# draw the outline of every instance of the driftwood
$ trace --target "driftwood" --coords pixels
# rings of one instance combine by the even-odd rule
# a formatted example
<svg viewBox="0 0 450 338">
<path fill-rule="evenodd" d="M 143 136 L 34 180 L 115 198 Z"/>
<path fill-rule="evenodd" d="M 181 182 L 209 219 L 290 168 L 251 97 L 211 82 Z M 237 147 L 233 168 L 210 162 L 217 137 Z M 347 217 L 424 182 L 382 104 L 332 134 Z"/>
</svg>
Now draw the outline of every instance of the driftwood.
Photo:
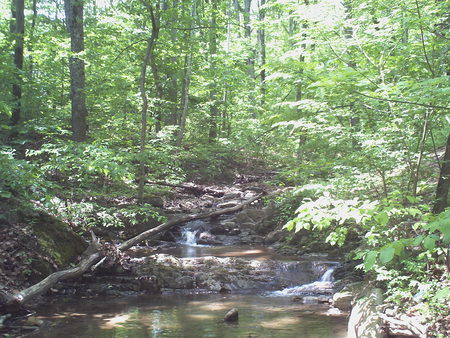
<svg viewBox="0 0 450 338">
<path fill-rule="evenodd" d="M 180 188 L 188 191 L 197 196 L 201 195 L 208 194 L 215 197 L 222 197 L 225 193 L 224 191 L 212 189 L 206 186 L 199 185 L 193 184 L 174 184 L 163 182 L 159 182 L 147 181 L 146 184 L 154 185 L 158 185 L 170 187 L 175 188 Z"/>
<path fill-rule="evenodd" d="M 60 281 L 80 276 L 89 270 L 93 270 L 99 266 L 103 260 L 104 255 L 100 250 L 100 244 L 92 231 L 92 243 L 84 253 L 83 258 L 76 267 L 71 268 L 64 270 L 55 272 L 36 284 L 15 294 L 9 294 L 3 291 L 0 292 L 0 308 L 7 309 L 16 309 L 21 307 L 35 297 L 44 292 Z M 235 212 L 239 210 L 261 198 L 265 194 L 260 194 L 236 206 L 207 213 L 189 215 L 166 222 L 156 227 L 146 231 L 122 243 L 118 248 L 119 251 L 125 251 L 131 247 L 175 225 L 181 224 L 189 221 L 214 217 Z"/>
</svg>

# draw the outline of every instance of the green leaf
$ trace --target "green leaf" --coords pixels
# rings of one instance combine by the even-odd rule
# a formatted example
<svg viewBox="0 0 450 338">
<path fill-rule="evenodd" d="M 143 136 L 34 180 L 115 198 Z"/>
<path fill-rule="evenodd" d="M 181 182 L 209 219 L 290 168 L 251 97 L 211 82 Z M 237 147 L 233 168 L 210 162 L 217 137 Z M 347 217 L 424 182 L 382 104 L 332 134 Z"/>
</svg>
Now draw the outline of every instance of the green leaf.
<svg viewBox="0 0 450 338">
<path fill-rule="evenodd" d="M 287 229 L 288 231 L 292 231 L 294 227 L 296 222 L 293 220 L 292 220 L 288 222 L 283 226 L 283 229 Z"/>
<path fill-rule="evenodd" d="M 417 203 L 418 201 L 417 197 L 411 196 L 406 196 L 406 199 L 411 203 Z"/>
<path fill-rule="evenodd" d="M 381 263 L 385 264 L 389 262 L 394 258 L 395 252 L 395 248 L 390 246 L 389 247 L 383 248 L 380 252 L 380 259 Z"/>
<path fill-rule="evenodd" d="M 379 213 L 375 216 L 375 219 L 379 224 L 384 226 L 385 225 L 389 222 L 389 217 L 387 213 L 383 211 Z"/>
<path fill-rule="evenodd" d="M 407 210 L 410 215 L 414 217 L 418 215 L 421 215 L 422 212 L 419 209 L 415 208 L 408 208 Z"/>
<path fill-rule="evenodd" d="M 372 269 L 376 261 L 377 255 L 378 257 L 378 252 L 376 251 L 369 251 L 366 255 L 364 261 L 364 267 L 366 271 L 368 271 Z"/>
<path fill-rule="evenodd" d="M 437 291 L 433 298 L 436 300 L 446 299 L 446 298 L 450 296 L 450 288 L 446 287 L 445 288 Z"/>
<path fill-rule="evenodd" d="M 435 237 L 430 235 L 425 238 L 423 242 L 424 247 L 428 250 L 431 250 L 435 248 L 436 246 L 435 241 L 436 243 L 436 239 Z"/>
<path fill-rule="evenodd" d="M 415 238 L 413 243 L 412 244 L 413 246 L 417 246 L 421 244 L 424 239 L 424 236 L 422 235 L 420 235 Z"/>
<path fill-rule="evenodd" d="M 8 198 L 12 197 L 12 196 L 11 192 L 7 191 L 0 191 L 0 197 L 4 198 Z"/>
</svg>

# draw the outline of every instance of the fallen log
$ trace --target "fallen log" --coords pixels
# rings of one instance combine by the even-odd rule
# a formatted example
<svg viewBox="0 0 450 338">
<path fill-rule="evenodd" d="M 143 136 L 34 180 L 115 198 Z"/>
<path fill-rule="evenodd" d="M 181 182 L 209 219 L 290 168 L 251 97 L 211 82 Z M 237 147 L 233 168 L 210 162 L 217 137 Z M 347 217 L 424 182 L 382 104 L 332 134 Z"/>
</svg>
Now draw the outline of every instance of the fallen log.
<svg viewBox="0 0 450 338">
<path fill-rule="evenodd" d="M 212 189 L 206 186 L 199 185 L 193 184 L 173 184 L 164 182 L 160 182 L 146 181 L 146 184 L 154 185 L 158 185 L 176 188 L 180 188 L 189 191 L 193 194 L 197 196 L 208 194 L 215 197 L 222 197 L 225 193 L 224 191 Z"/>
<path fill-rule="evenodd" d="M 217 217 L 223 214 L 233 213 L 237 211 L 261 198 L 265 194 L 260 194 L 256 196 L 247 200 L 240 204 L 233 207 L 223 209 L 214 211 L 208 213 L 200 214 L 189 215 L 168 221 L 156 227 L 149 230 L 145 231 L 121 244 L 118 248 L 120 251 L 124 251 L 137 244 L 175 225 L 185 223 L 194 220 Z"/>
<path fill-rule="evenodd" d="M 46 291 L 58 282 L 64 280 L 80 276 L 93 267 L 97 269 L 99 262 L 105 255 L 100 251 L 101 245 L 92 231 L 92 240 L 91 244 L 82 255 L 84 258 L 74 267 L 53 273 L 41 281 L 34 285 L 15 294 L 10 294 L 3 291 L 0 294 L 0 309 L 7 309 L 20 308 L 32 299 Z M 156 227 L 141 233 L 118 246 L 118 251 L 125 251 L 131 247 L 175 225 L 181 224 L 189 221 L 214 217 L 235 212 L 239 210 L 261 198 L 264 194 L 262 193 L 236 206 L 206 213 L 189 215 L 168 221 Z"/>
</svg>

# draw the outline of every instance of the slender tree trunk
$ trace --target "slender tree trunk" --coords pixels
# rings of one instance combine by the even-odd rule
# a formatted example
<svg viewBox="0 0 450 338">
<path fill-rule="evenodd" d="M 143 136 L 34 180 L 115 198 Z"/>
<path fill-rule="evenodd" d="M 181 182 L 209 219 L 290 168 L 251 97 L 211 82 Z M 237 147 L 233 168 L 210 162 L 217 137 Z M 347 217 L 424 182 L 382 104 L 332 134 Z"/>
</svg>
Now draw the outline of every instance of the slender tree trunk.
<svg viewBox="0 0 450 338">
<path fill-rule="evenodd" d="M 138 199 L 142 202 L 143 199 L 144 187 L 146 179 L 145 156 L 145 152 L 147 133 L 147 121 L 148 99 L 146 91 L 146 83 L 147 67 L 152 57 L 156 40 L 158 35 L 158 29 L 153 9 L 149 4 L 148 8 L 150 12 L 152 25 L 152 30 L 151 35 L 147 41 L 147 45 L 145 55 L 141 67 L 140 79 L 139 83 L 141 99 L 142 99 L 141 120 L 140 146 L 139 157 L 139 176 L 138 195 Z"/>
<path fill-rule="evenodd" d="M 265 30 L 263 26 L 258 29 L 258 38 L 260 58 L 260 84 L 261 106 L 263 106 L 265 102 L 266 89 L 265 86 L 266 70 L 265 72 L 266 56 Z M 265 15 L 265 10 L 264 6 L 265 4 L 265 0 L 260 0 L 259 5 L 259 17 L 260 25 L 264 25 Z"/>
<path fill-rule="evenodd" d="M 210 77 L 212 78 L 209 88 L 210 109 L 209 134 L 209 142 L 213 142 L 217 138 L 218 132 L 218 127 L 217 122 L 218 118 L 219 110 L 217 106 L 217 84 L 215 79 L 216 63 L 217 46 L 216 27 L 216 19 L 218 6 L 217 5 L 217 0 L 211 0 L 211 10 L 209 40 L 210 73 Z"/>
<path fill-rule="evenodd" d="M 29 73 L 28 78 L 30 82 L 33 80 L 34 64 L 32 53 L 33 47 L 33 41 L 36 23 L 37 15 L 37 0 L 33 0 L 32 5 L 33 17 L 32 15 L 31 27 L 29 35 L 31 41 L 28 46 L 29 56 Z"/>
<path fill-rule="evenodd" d="M 152 18 L 152 35 L 154 35 L 153 49 L 150 55 L 150 59 L 149 61 L 156 89 L 157 99 L 155 106 L 155 110 L 154 114 L 155 120 L 155 131 L 158 132 L 161 130 L 162 118 L 162 101 L 164 96 L 164 92 L 159 73 L 158 67 L 156 61 L 154 50 L 154 46 L 159 36 L 159 32 L 160 28 L 159 24 L 159 14 L 154 12 L 154 21 Z"/>
<path fill-rule="evenodd" d="M 167 74 L 167 97 L 169 102 L 171 102 L 169 109 L 164 120 L 169 125 L 176 125 L 178 117 L 178 85 L 177 70 L 173 69 Z M 174 16 L 170 22 L 170 26 L 175 26 L 178 22 L 179 17 L 178 14 L 178 0 L 173 0 L 172 7 L 174 11 Z M 173 45 L 176 45 L 178 40 L 177 33 L 176 29 L 171 29 L 170 32 L 171 41 Z M 178 56 L 174 56 L 170 58 L 170 62 L 172 65 L 176 65 L 178 61 Z"/>
<path fill-rule="evenodd" d="M 12 88 L 12 94 L 14 99 L 14 103 L 11 118 L 11 125 L 17 125 L 21 118 L 22 80 L 22 76 L 24 52 L 24 0 L 13 0 L 11 8 L 12 13 L 11 32 L 15 40 L 14 53 L 14 63 L 16 68 L 15 72 L 16 78 Z"/>
<path fill-rule="evenodd" d="M 239 0 L 231 0 L 233 1 L 233 5 L 235 14 L 236 22 L 238 26 L 239 28 L 240 26 L 241 21 L 240 18 L 240 14 L 242 11 L 242 9 L 239 3 Z M 237 29 L 238 38 L 241 38 L 241 28 Z"/>
<path fill-rule="evenodd" d="M 182 97 L 182 114 L 181 112 L 179 127 L 177 141 L 177 146 L 181 146 L 184 136 L 187 116 L 188 112 L 189 104 L 189 93 L 190 83 L 192 68 L 192 53 L 190 50 L 189 53 L 185 58 L 185 72 L 183 88 Z"/>
<path fill-rule="evenodd" d="M 189 29 L 187 33 L 187 37 L 188 49 L 187 53 L 185 57 L 184 68 L 184 77 L 182 87 L 180 110 L 181 112 L 179 120 L 179 128 L 177 138 L 177 145 L 181 146 L 184 137 L 189 105 L 189 92 L 190 84 L 192 69 L 192 43 L 191 39 L 193 34 L 191 29 Z M 192 20 L 190 21 L 189 28 L 193 28 L 192 27 L 197 15 L 197 0 L 194 0 L 192 4 L 192 8 L 191 12 L 192 16 Z"/>
<path fill-rule="evenodd" d="M 79 56 L 84 50 L 84 32 L 83 21 L 84 1 L 78 0 L 64 0 L 67 28 L 70 35 L 71 43 L 71 51 L 72 55 L 69 58 L 70 82 L 71 112 L 72 137 L 76 141 L 82 141 L 86 140 L 88 127 L 87 122 L 87 111 L 85 99 L 85 64 L 83 59 Z"/>
<path fill-rule="evenodd" d="M 417 189 L 419 178 L 420 169 L 424 151 L 426 139 L 428 131 L 428 127 L 430 115 L 428 112 L 424 114 L 424 121 L 422 129 L 422 133 L 418 148 L 418 155 L 416 163 L 413 171 L 411 175 L 412 187 L 411 191 L 413 196 L 416 196 L 417 192 Z"/>
<path fill-rule="evenodd" d="M 447 140 L 445 153 L 443 161 L 441 165 L 440 173 L 436 191 L 436 200 L 433 209 L 433 213 L 439 213 L 443 211 L 448 205 L 448 197 L 450 185 L 450 135 L 449 133 Z"/>
</svg>

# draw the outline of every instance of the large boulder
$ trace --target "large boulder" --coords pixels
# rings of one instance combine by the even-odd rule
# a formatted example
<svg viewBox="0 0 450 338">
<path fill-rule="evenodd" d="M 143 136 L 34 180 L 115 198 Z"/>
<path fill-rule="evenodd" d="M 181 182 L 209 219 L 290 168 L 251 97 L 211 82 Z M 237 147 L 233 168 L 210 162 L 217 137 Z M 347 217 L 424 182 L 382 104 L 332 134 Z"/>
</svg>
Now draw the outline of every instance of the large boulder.
<svg viewBox="0 0 450 338">
<path fill-rule="evenodd" d="M 382 320 L 380 317 L 380 311 L 379 307 L 383 302 L 383 291 L 378 288 L 367 288 L 360 294 L 361 296 L 356 301 L 352 309 L 348 324 L 348 338 L 357 338 L 361 337 L 370 338 L 383 338 L 384 336 L 382 328 Z"/>
<path fill-rule="evenodd" d="M 352 293 L 348 291 L 349 292 L 339 292 L 334 294 L 333 297 L 332 303 L 333 307 L 334 307 L 342 311 L 350 311 L 352 307 L 353 294 Z"/>
<path fill-rule="evenodd" d="M 274 220 L 276 214 L 276 210 L 273 206 L 269 206 L 261 209 L 249 208 L 245 209 L 239 213 L 236 217 L 237 222 L 241 228 L 246 227 L 253 229 L 256 232 L 261 235 L 265 235 L 271 231 L 273 231 L 276 226 L 276 222 Z"/>
</svg>

